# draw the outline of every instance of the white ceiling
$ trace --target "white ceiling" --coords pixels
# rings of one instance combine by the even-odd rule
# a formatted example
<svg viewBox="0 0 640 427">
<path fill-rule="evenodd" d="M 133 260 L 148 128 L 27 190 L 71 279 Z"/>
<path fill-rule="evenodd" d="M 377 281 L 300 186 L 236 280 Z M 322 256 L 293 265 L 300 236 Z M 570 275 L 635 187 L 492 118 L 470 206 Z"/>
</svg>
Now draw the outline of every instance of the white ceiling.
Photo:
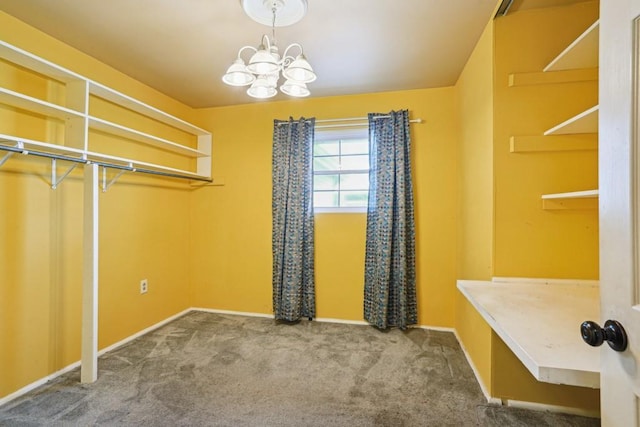
<svg viewBox="0 0 640 427">
<path fill-rule="evenodd" d="M 256 102 L 245 94 L 246 88 L 233 88 L 222 83 L 221 77 L 236 56 L 239 48 L 245 45 L 258 46 L 262 34 L 270 34 L 270 28 L 256 23 L 243 13 L 239 0 L 0 0 L 0 9 L 142 82 L 193 107 L 210 107 Z M 281 50 L 293 41 L 300 44 L 319 78 L 308 86 L 313 97 L 449 86 L 455 83 L 499 0 L 309 0 L 308 13 L 298 24 L 277 29 L 278 44 Z M 274 99 L 285 99 L 282 94 Z"/>
</svg>

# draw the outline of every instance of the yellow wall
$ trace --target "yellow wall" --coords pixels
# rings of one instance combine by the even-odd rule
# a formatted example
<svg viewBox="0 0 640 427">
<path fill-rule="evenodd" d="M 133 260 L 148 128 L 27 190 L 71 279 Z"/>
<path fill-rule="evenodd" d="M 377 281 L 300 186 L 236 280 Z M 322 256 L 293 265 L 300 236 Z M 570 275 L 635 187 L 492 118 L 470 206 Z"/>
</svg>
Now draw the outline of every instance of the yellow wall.
<svg viewBox="0 0 640 427">
<path fill-rule="evenodd" d="M 493 21 L 490 21 L 483 32 L 456 85 L 456 92 L 459 135 L 459 181 L 458 192 L 459 204 L 457 277 L 463 279 L 488 280 L 492 277 L 493 263 L 493 72 Z M 487 392 L 491 394 L 491 328 L 458 290 L 456 297 L 455 329 L 462 344 L 469 355 Z"/>
<path fill-rule="evenodd" d="M 543 152 L 532 154 L 510 153 L 509 140 L 511 136 L 541 135 L 546 130 L 597 103 L 597 81 L 588 82 L 508 87 L 509 73 L 538 72 L 598 17 L 598 2 L 586 2 L 565 7 L 526 10 L 509 14 L 490 23 L 475 49 L 456 86 L 460 126 L 460 208 L 458 278 L 486 280 L 493 276 L 598 279 L 598 219 L 596 210 L 574 210 L 552 211 L 542 209 L 540 194 L 597 188 L 597 152 Z M 599 390 L 553 385 L 536 381 L 533 377 L 461 294 L 456 305 L 456 329 L 490 396 L 506 400 L 529 401 L 584 409 L 593 412 L 599 410 Z"/>
<path fill-rule="evenodd" d="M 206 109 L 197 112 L 198 120 L 203 127 L 214 129 L 214 175 L 224 178 L 224 186 L 208 186 L 194 192 L 191 221 L 199 230 L 192 234 L 192 277 L 195 306 L 219 309 L 272 314 L 271 285 L 271 151 L 274 120 L 301 116 L 323 118 L 355 117 L 364 116 L 369 112 L 387 112 L 393 109 L 409 109 L 412 117 L 425 119 L 425 124 L 412 124 L 414 185 L 417 235 L 417 274 L 420 324 L 447 327 L 453 327 L 455 289 L 456 229 L 456 132 L 453 88 L 442 88 L 242 105 L 238 106 Z M 352 214 L 316 214 L 316 288 L 318 317 L 362 320 L 364 251 L 366 215 Z"/>
<path fill-rule="evenodd" d="M 458 116 L 458 125 L 460 130 L 459 171 L 459 226 L 458 271 L 460 278 L 472 280 L 487 280 L 491 278 L 493 270 L 493 147 L 494 117 L 493 110 L 494 98 L 493 69 L 494 63 L 493 46 L 494 40 L 493 21 L 490 21 L 483 32 L 456 85 Z"/>
<path fill-rule="evenodd" d="M 509 140 L 511 136 L 542 135 L 544 131 L 597 104 L 597 81 L 559 84 L 542 84 L 508 88 L 508 74 L 539 71 L 598 18 L 598 2 L 586 2 L 564 7 L 526 10 L 495 20 L 495 138 L 494 155 L 495 189 L 495 263 L 494 276 L 512 277 L 573 278 L 598 279 L 598 221 L 597 210 L 573 210 L 553 211 L 541 209 L 541 194 L 597 189 L 597 151 L 569 152 L 509 153 Z"/>
<path fill-rule="evenodd" d="M 505 400 L 512 400 L 524 402 L 535 402 L 585 410 L 592 414 L 598 414 L 600 406 L 600 397 L 599 390 L 582 387 L 558 385 L 537 381 L 522 363 L 498 336 L 494 333 L 492 337 L 492 361 L 494 368 L 492 382 L 492 395 Z"/>
<path fill-rule="evenodd" d="M 0 273 L 0 398 L 5 396 L 80 359 L 80 340 L 82 257 L 82 179 L 79 172 L 70 176 L 55 191 L 50 188 L 50 162 L 32 157 L 13 156 L 0 170 Z M 100 195 L 100 237 L 99 348 L 108 346 L 189 307 L 189 192 L 189 186 L 160 180 L 125 176 L 106 193 Z M 191 109 L 0 12 L 0 39 L 29 51 L 176 115 L 188 117 Z M 0 106 L 0 132 L 41 140 L 51 139 L 60 142 L 61 125 L 5 106 Z M 61 85 L 0 62 L 0 81 L 3 86 L 53 101 L 61 100 Z M 120 111 L 103 111 L 111 107 L 95 106 L 96 111 L 116 119 L 130 120 L 130 114 Z M 149 278 L 149 292 L 142 297 L 139 293 L 139 280 Z M 154 129 L 166 137 L 174 132 L 159 129 L 154 123 L 143 123 L 144 130 Z M 159 155 L 152 154 L 150 161 L 158 161 Z"/>
</svg>

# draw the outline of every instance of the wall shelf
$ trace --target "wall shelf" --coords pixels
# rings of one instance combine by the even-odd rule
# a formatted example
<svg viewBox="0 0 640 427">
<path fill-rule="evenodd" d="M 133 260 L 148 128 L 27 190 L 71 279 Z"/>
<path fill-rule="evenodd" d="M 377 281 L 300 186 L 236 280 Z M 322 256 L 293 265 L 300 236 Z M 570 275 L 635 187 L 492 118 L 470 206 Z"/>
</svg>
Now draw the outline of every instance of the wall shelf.
<svg viewBox="0 0 640 427">
<path fill-rule="evenodd" d="M 24 50 L 0 40 L 0 58 L 58 81 L 66 83 L 73 81 L 78 81 L 85 80 L 82 76 Z"/>
<path fill-rule="evenodd" d="M 62 120 L 68 120 L 72 118 L 80 118 L 84 117 L 83 113 L 79 112 L 45 101 L 4 88 L 0 87 L 0 103 L 14 107 L 25 111 L 34 113 L 45 116 L 56 118 Z"/>
<path fill-rule="evenodd" d="M 168 114 L 152 106 L 146 104 L 131 97 L 93 81 L 89 81 L 89 93 L 93 95 L 113 103 L 124 107 L 130 110 L 168 125 L 188 133 L 201 136 L 210 136 L 210 132 L 202 129 L 183 120 Z"/>
<path fill-rule="evenodd" d="M 598 117 L 599 107 L 597 105 L 555 126 L 544 132 L 544 135 L 558 135 L 575 134 L 598 133 Z"/>
<path fill-rule="evenodd" d="M 209 153 L 202 152 L 180 144 L 133 129 L 110 122 L 109 121 L 93 117 L 89 117 L 89 127 L 112 135 L 140 142 L 183 155 L 191 157 L 197 157 L 208 156 Z"/>
<path fill-rule="evenodd" d="M 580 191 L 563 193 L 547 194 L 541 196 L 542 202 L 542 208 L 545 210 L 598 210 L 598 190 L 587 190 L 585 191 Z"/>
<path fill-rule="evenodd" d="M 562 193 L 548 194 L 542 195 L 542 200 L 563 199 L 573 199 L 594 198 L 598 198 L 599 193 L 597 189 L 595 190 L 590 190 L 570 192 Z"/>
<path fill-rule="evenodd" d="M 60 144 L 51 142 L 26 140 L 16 135 L 0 135 L 1 139 L 15 145 L 19 143 L 52 153 L 65 153 L 85 159 L 108 161 L 114 164 L 134 164 L 142 168 L 155 171 L 164 171 L 170 174 L 201 179 L 211 180 L 211 133 L 207 131 L 122 93 L 91 80 L 0 40 L 0 58 L 21 68 L 25 68 L 44 77 L 64 84 L 66 93 L 66 107 L 17 92 L 8 88 L 0 87 L 0 103 L 31 113 L 60 120 L 65 122 L 64 142 Z M 89 128 L 121 138 L 134 144 L 141 143 L 168 151 L 186 158 L 196 158 L 195 169 L 178 169 L 166 164 L 155 164 L 143 158 L 131 159 L 92 151 L 92 139 L 88 131 Z M 186 135 L 184 139 L 193 141 L 187 145 L 169 140 L 160 135 L 153 135 L 106 119 L 93 116 L 88 101 L 91 95 L 105 100 L 120 108 L 128 110 L 178 130 Z"/>
<path fill-rule="evenodd" d="M 564 70 L 563 71 L 547 72 L 513 73 L 509 75 L 509 87 L 556 84 L 585 82 L 592 81 L 597 81 L 599 77 L 599 70 L 596 68 L 588 69 Z"/>
<path fill-rule="evenodd" d="M 512 136 L 510 139 L 510 153 L 516 153 L 553 152 L 568 151 L 593 151 L 598 149 L 598 138 L 597 134 L 583 134 L 581 135 L 557 135 L 541 136 L 537 135 L 531 136 Z"/>
<path fill-rule="evenodd" d="M 596 21 L 583 33 L 544 68 L 544 72 L 586 68 L 593 68 L 598 67 L 599 46 L 599 21 Z"/>
</svg>

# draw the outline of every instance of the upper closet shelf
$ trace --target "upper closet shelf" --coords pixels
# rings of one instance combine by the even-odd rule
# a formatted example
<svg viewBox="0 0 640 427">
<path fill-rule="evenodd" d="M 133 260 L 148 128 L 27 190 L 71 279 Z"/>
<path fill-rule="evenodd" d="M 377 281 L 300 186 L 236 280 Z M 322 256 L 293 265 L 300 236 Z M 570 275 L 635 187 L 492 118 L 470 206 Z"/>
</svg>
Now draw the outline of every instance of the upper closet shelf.
<svg viewBox="0 0 640 427">
<path fill-rule="evenodd" d="M 0 40 L 0 58 L 1 58 L 25 68 L 35 71 L 35 72 L 62 82 L 67 82 L 85 80 L 82 76 L 30 53 L 26 51 Z"/>
<path fill-rule="evenodd" d="M 98 130 L 113 135 L 152 145 L 159 148 L 186 156 L 195 157 L 205 157 L 211 154 L 205 151 L 201 151 L 152 135 L 132 129 L 99 118 L 89 117 L 89 127 L 93 129 Z"/>
<path fill-rule="evenodd" d="M 0 59 L 43 77 L 64 84 L 65 97 L 64 106 L 57 103 L 41 99 L 7 88 L 0 87 L 0 103 L 34 114 L 67 122 L 62 143 L 27 141 L 14 135 L 2 135 L 3 140 L 15 144 L 10 151 L 14 151 L 19 145 L 37 147 L 41 156 L 63 153 L 72 155 L 73 161 L 99 160 L 117 165 L 132 165 L 128 167 L 166 173 L 181 177 L 193 177 L 199 180 L 211 180 L 211 133 L 174 116 L 64 68 L 10 44 L 0 40 Z M 153 164 L 142 158 L 132 159 L 99 153 L 91 150 L 94 140 L 89 136 L 88 128 L 133 141 L 140 142 L 177 154 L 186 158 L 197 158 L 197 162 L 182 162 L 194 165 L 185 170 L 177 169 L 165 164 Z M 105 100 L 123 109 L 129 110 L 182 132 L 181 140 L 190 140 L 186 143 L 180 143 L 164 138 L 166 132 L 160 130 L 158 135 L 143 132 L 103 118 L 95 117 L 88 101 L 89 96 L 94 96 Z"/>
<path fill-rule="evenodd" d="M 12 135 L 0 134 L 0 146 L 7 146 L 28 153 L 34 151 L 50 154 L 59 154 L 67 157 L 65 160 L 74 160 L 84 163 L 88 161 L 99 162 L 106 162 L 110 164 L 137 169 L 144 169 L 187 177 L 201 181 L 210 181 L 210 176 L 206 175 L 202 175 L 195 172 L 184 170 L 123 157 L 110 155 L 71 147 L 23 138 L 19 138 Z"/>
<path fill-rule="evenodd" d="M 544 135 L 556 135 L 573 134 L 598 133 L 598 115 L 599 107 L 597 105 L 571 118 L 544 132 Z"/>
<path fill-rule="evenodd" d="M 205 136 L 210 135 L 210 133 L 183 120 L 175 117 L 124 94 L 93 81 L 89 81 L 89 93 L 96 96 L 151 118 L 188 133 L 199 136 Z"/>
<path fill-rule="evenodd" d="M 598 67 L 599 43 L 599 21 L 596 21 L 582 34 L 544 68 L 544 72 L 551 71 L 557 71 L 573 69 L 588 68 L 593 68 Z"/>
<path fill-rule="evenodd" d="M 27 111 L 29 111 L 46 116 L 54 117 L 62 120 L 66 120 L 77 117 L 85 117 L 82 113 L 45 101 L 20 93 L 4 88 L 0 88 L 0 103 L 8 105 Z"/>
</svg>

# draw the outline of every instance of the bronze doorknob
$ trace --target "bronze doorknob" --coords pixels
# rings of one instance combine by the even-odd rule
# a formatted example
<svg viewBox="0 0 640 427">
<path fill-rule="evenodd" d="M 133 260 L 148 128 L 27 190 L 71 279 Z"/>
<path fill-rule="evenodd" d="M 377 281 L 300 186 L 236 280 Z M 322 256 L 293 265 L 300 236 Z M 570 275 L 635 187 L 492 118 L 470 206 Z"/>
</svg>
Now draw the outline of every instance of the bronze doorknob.
<svg viewBox="0 0 640 427">
<path fill-rule="evenodd" d="M 613 350 L 621 352 L 627 348 L 627 335 L 623 327 L 618 321 L 612 320 L 606 320 L 604 327 L 600 327 L 596 322 L 590 321 L 586 321 L 582 323 L 580 328 L 583 341 L 588 344 L 595 347 L 602 345 L 605 340 Z"/>
</svg>

